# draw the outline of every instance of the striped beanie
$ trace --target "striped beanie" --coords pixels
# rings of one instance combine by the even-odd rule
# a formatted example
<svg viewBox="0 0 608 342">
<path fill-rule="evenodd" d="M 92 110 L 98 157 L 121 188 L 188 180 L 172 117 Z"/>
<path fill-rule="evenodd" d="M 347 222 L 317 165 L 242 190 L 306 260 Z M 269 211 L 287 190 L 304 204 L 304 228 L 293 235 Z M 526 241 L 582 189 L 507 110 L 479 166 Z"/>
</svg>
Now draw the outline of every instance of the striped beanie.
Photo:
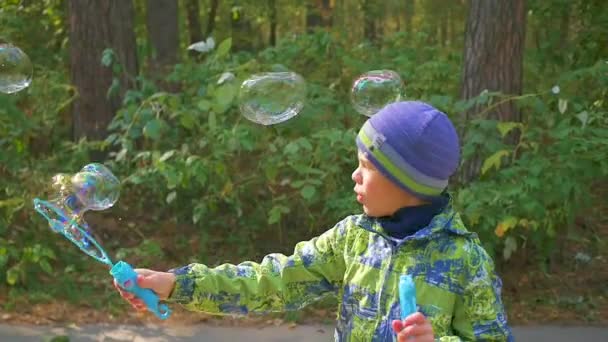
<svg viewBox="0 0 608 342">
<path fill-rule="evenodd" d="M 358 135 L 356 140 L 359 150 L 366 154 L 367 159 L 385 176 L 408 192 L 422 199 L 432 199 L 440 195 L 447 187 L 449 178 L 456 170 L 459 163 L 460 151 L 459 140 L 456 130 L 448 117 L 442 112 L 428 104 L 416 101 L 390 103 L 365 122 Z"/>
</svg>

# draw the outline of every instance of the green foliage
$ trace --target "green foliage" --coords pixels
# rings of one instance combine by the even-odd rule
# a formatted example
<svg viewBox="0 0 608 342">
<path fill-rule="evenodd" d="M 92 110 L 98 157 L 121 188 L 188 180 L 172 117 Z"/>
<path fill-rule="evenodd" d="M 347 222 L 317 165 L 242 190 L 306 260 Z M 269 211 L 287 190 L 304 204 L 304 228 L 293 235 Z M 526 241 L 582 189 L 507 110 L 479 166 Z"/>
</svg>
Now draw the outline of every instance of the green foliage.
<svg viewBox="0 0 608 342">
<path fill-rule="evenodd" d="M 489 250 L 507 259 L 527 248 L 542 262 L 552 255 L 556 236 L 567 233 L 576 217 L 593 205 L 589 194 L 596 182 L 605 182 L 607 149 L 606 92 L 608 85 L 604 45 L 606 12 L 599 1 L 531 1 L 528 17 L 529 38 L 525 62 L 525 94 L 514 98 L 524 114 L 524 122 L 495 122 L 484 117 L 462 123 L 459 114 L 478 105 L 494 105 L 510 97 L 487 91 L 468 101 L 458 101 L 462 52 L 460 33 L 445 45 L 436 41 L 437 28 L 444 22 L 434 13 L 452 12 L 450 25 L 463 26 L 464 7 L 452 4 L 443 12 L 444 2 L 426 1 L 414 19 L 414 30 L 397 30 L 393 24 L 398 13 L 387 13 L 386 8 L 400 8 L 404 4 L 391 1 L 384 10 L 386 31 L 374 43 L 362 41 L 362 29 L 350 23 L 363 18 L 357 3 L 345 1 L 334 18 L 344 26 L 307 34 L 295 22 L 303 18 L 305 2 L 275 2 L 280 6 L 278 46 L 243 52 L 229 36 L 230 20 L 218 16 L 217 49 L 194 60 L 184 59 L 165 80 L 177 86 L 175 92 L 164 91 L 143 76 L 136 77 L 137 88 L 126 91 L 122 105 L 109 127 L 110 135 L 104 142 L 72 141 L 70 104 L 77 94 L 68 84 L 66 16 L 63 1 L 24 2 L 7 0 L 0 9 L 1 36 L 21 46 L 31 57 L 36 70 L 32 87 L 12 96 L 0 95 L 0 282 L 9 285 L 18 298 L 49 272 L 61 273 L 70 301 L 78 294 L 74 280 L 92 284 L 95 279 L 82 276 L 83 264 L 93 262 L 48 229 L 45 222 L 32 210 L 32 199 L 41 195 L 51 176 L 60 172 L 73 173 L 90 161 L 89 150 L 100 147 L 109 153 L 106 162 L 123 182 L 123 190 L 117 207 L 135 220 L 144 217 L 146 223 L 129 243 L 110 239 L 105 247 L 117 257 L 152 264 L 185 246 L 194 246 L 196 256 L 173 256 L 204 260 L 223 251 L 218 258 L 256 258 L 269 251 L 289 252 L 294 242 L 320 233 L 346 215 L 361 211 L 352 195 L 351 170 L 356 166 L 355 134 L 366 118 L 355 113 L 348 97 L 354 77 L 372 69 L 395 69 L 406 82 L 406 98 L 430 101 L 468 131 L 462 150 L 464 162 L 479 154 L 482 158 L 480 177 L 465 187 L 452 189 L 468 227 L 479 234 Z M 240 115 L 237 102 L 239 84 L 253 73 L 267 71 L 295 71 L 307 79 L 308 100 L 301 114 L 288 122 L 269 127 L 252 124 Z M 268 6 L 244 5 L 244 14 L 253 22 L 255 46 L 265 40 Z M 166 220 L 188 228 L 187 233 L 177 232 L 174 240 L 154 239 Z M 98 60 L 118 74 L 122 71 L 113 50 L 107 49 Z M 566 13 L 571 20 L 569 37 L 564 41 L 558 30 Z M 144 45 L 145 23 L 137 21 L 138 44 Z M 217 84 L 224 72 L 234 73 L 236 79 Z M 516 145 L 505 144 L 503 137 L 514 134 L 518 137 Z M 564 12 L 560 5 L 571 3 L 573 12 Z M 561 89 L 558 95 L 548 91 L 556 84 Z M 105 232 L 106 227 L 93 227 L 93 231 Z M 218 13 L 230 13 L 226 6 Z M 117 84 L 108 93 L 118 92 Z"/>
<path fill-rule="evenodd" d="M 592 67 L 564 73 L 558 83 L 561 89 L 559 95 L 549 91 L 533 96 L 524 95 L 515 100 L 526 116 L 526 120 L 522 123 L 475 120 L 466 138 L 462 153 L 471 155 L 470 151 L 481 152 L 485 158 L 481 168 L 481 178 L 458 192 L 458 200 L 467 223 L 477 231 L 491 250 L 501 253 L 505 259 L 509 259 L 513 253 L 522 248 L 529 248 L 535 251 L 538 261 L 545 262 L 555 251 L 555 242 L 558 235 L 567 233 L 572 229 L 575 218 L 584 210 L 599 203 L 591 203 L 593 186 L 608 176 L 608 163 L 605 157 L 608 152 L 608 129 L 606 91 L 608 64 L 598 63 Z M 502 138 L 513 130 L 520 132 L 516 146 L 504 145 Z M 596 90 L 580 92 L 593 84 L 597 86 Z"/>
</svg>

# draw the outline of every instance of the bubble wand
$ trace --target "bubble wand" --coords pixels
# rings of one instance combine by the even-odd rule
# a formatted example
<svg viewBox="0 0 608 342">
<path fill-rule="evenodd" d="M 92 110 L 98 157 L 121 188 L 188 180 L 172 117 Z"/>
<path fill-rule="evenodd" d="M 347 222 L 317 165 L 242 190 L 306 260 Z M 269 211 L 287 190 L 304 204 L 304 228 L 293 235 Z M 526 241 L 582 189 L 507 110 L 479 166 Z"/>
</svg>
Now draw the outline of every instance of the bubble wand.
<svg viewBox="0 0 608 342">
<path fill-rule="evenodd" d="M 51 229 L 56 232 L 61 234 L 81 249 L 85 254 L 110 267 L 110 273 L 120 287 L 142 299 L 148 309 L 161 319 L 167 319 L 171 312 L 166 304 L 159 304 L 158 296 L 152 290 L 142 288 L 137 285 L 137 274 L 129 264 L 123 261 L 113 263 L 106 252 L 90 233 L 89 227 L 82 217 L 86 210 L 104 210 L 113 206 L 118 199 L 120 188 L 120 182 L 107 167 L 98 163 L 92 163 L 83 167 L 81 171 L 73 175 L 59 174 L 53 177 L 53 188 L 59 193 L 54 199 L 47 201 L 38 198 L 34 199 L 34 209 L 47 220 Z"/>
<path fill-rule="evenodd" d="M 399 283 L 399 292 L 401 312 L 401 319 L 403 320 L 410 315 L 417 311 L 416 304 L 416 297 L 415 284 L 411 275 L 401 275 Z"/>
</svg>

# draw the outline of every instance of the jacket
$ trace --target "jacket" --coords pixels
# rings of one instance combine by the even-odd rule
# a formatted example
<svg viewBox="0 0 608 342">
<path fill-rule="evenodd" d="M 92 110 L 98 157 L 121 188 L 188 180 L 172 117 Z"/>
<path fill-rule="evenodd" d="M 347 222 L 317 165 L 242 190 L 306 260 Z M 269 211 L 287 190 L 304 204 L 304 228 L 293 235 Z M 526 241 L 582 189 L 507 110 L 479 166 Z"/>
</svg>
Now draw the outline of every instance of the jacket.
<svg viewBox="0 0 608 342">
<path fill-rule="evenodd" d="M 335 341 L 393 341 L 395 336 L 390 323 L 400 316 L 398 288 L 400 274 L 410 274 L 414 278 L 418 309 L 430 320 L 436 339 L 440 341 L 513 341 L 501 299 L 501 280 L 495 273 L 493 262 L 474 233 L 467 231 L 461 219 L 450 204 L 425 227 L 412 235 L 400 240 L 389 237 L 376 219 L 365 215 L 349 216 L 318 237 L 297 244 L 293 255 L 269 254 L 259 263 L 245 262 L 237 265 L 225 264 L 212 268 L 199 264 L 191 264 L 176 270 L 176 285 L 168 301 L 182 304 L 188 309 L 217 314 L 241 314 L 296 310 L 327 295 L 336 295 L 340 299 L 335 336 Z"/>
</svg>

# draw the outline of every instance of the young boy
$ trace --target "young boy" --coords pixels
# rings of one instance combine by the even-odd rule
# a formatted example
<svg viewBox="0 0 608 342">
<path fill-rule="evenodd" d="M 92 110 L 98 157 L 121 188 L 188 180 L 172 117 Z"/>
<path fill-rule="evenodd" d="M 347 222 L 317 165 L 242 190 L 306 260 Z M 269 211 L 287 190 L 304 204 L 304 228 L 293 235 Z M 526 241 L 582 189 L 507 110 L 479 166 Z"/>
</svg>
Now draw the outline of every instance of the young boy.
<svg viewBox="0 0 608 342">
<path fill-rule="evenodd" d="M 260 263 L 246 262 L 236 265 L 226 264 L 213 268 L 195 263 L 166 273 L 139 269 L 138 285 L 154 290 L 163 300 L 182 304 L 188 309 L 220 314 L 297 310 L 325 295 L 337 295 L 340 300 L 335 337 L 336 341 L 393 341 L 396 333 L 398 341 L 512 340 L 501 300 L 501 281 L 495 273 L 492 260 L 484 250 L 475 234 L 469 232 L 452 206 L 450 197 L 445 191 L 449 179 L 459 164 L 460 147 L 456 131 L 446 115 L 429 105 L 421 102 L 401 102 L 388 105 L 364 124 L 357 137 L 359 165 L 352 175 L 357 201 L 362 205 L 364 214 L 347 217 L 318 237 L 297 244 L 293 255 L 269 254 Z M 415 281 L 418 312 L 401 321 L 398 289 L 399 277 L 404 274 L 412 275 Z M 145 310 L 143 303 L 128 293 L 119 291 L 136 309 Z"/>
</svg>

